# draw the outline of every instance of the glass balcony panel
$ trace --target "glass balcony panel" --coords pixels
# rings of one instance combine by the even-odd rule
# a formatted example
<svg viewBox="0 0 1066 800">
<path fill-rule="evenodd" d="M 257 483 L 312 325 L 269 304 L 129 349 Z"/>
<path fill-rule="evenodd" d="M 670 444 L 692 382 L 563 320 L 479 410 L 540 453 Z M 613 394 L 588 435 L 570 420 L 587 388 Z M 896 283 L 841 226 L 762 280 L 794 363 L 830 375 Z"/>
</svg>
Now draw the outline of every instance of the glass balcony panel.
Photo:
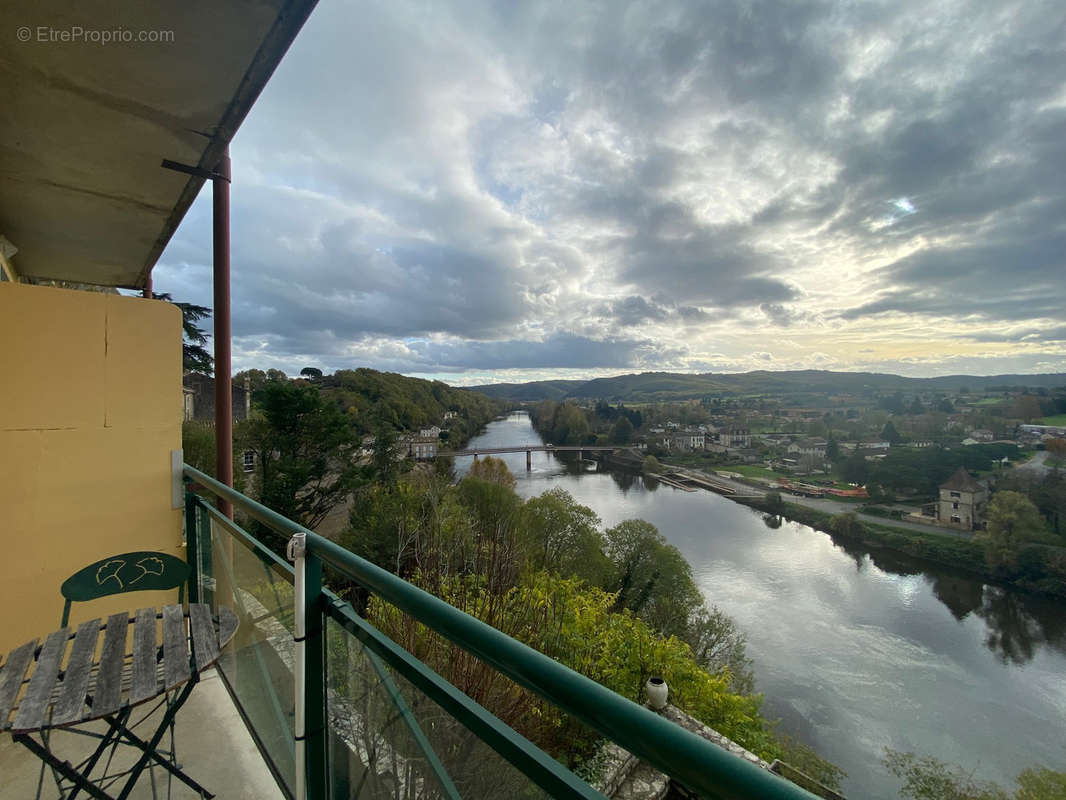
<svg viewBox="0 0 1066 800">
<path fill-rule="evenodd" d="M 291 573 L 275 562 L 269 553 L 233 531 L 216 516 L 201 508 L 196 557 L 199 568 L 201 599 L 216 608 L 226 606 L 238 614 L 239 626 L 233 642 L 225 650 L 217 665 L 265 760 L 289 796 L 293 796 L 295 783 L 294 743 L 295 651 L 293 639 L 293 589 Z"/>
<path fill-rule="evenodd" d="M 391 798 L 413 800 L 500 798 L 546 798 L 547 794 L 434 701 L 390 667 L 335 621 L 327 618 L 327 699 L 329 730 L 331 797 L 335 800 L 351 798 Z"/>
</svg>

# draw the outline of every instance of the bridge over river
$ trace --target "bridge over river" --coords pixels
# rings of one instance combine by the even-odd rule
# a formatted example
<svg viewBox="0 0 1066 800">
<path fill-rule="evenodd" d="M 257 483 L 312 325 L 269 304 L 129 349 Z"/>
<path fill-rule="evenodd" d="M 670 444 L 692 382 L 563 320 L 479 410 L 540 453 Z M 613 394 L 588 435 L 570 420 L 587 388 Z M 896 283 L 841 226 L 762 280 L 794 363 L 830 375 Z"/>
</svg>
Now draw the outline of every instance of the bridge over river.
<svg viewBox="0 0 1066 800">
<path fill-rule="evenodd" d="M 710 475 L 702 471 L 668 467 L 664 472 L 655 476 L 664 483 L 688 491 L 695 491 L 700 488 L 736 498 L 763 498 L 765 492 L 737 482 Z M 474 456 L 475 461 L 479 456 L 526 452 L 526 469 L 531 470 L 533 452 L 577 452 L 583 461 L 585 452 L 598 452 L 631 451 L 638 459 L 644 456 L 636 447 L 622 445 L 572 445 L 556 446 L 547 444 L 541 445 L 522 444 L 491 447 L 479 447 L 450 451 L 437 452 L 438 457 Z"/>
<path fill-rule="evenodd" d="M 560 446 L 548 445 L 534 445 L 525 444 L 510 446 L 473 448 L 450 451 L 441 451 L 437 453 L 437 457 L 450 457 L 473 456 L 476 460 L 479 456 L 522 452 L 526 453 L 526 469 L 531 469 L 533 452 L 579 452 L 579 458 L 583 460 L 585 452 L 612 452 L 618 450 L 636 450 L 632 447 L 621 445 L 564 445 Z"/>
</svg>

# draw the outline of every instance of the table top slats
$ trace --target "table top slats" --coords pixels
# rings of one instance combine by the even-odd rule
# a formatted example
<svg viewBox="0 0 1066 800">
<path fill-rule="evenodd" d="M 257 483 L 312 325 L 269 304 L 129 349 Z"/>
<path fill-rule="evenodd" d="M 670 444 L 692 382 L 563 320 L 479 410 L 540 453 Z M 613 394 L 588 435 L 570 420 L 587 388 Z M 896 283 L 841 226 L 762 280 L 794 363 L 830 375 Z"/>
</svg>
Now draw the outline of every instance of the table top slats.
<svg viewBox="0 0 1066 800">
<path fill-rule="evenodd" d="M 0 730 L 6 730 L 8 726 L 8 718 L 17 697 L 27 669 L 32 661 L 38 640 L 35 639 L 22 645 L 9 653 L 0 677 Z"/>
<path fill-rule="evenodd" d="M 223 607 L 219 609 L 218 643 L 220 652 L 228 644 L 235 634 L 238 628 L 239 622 L 237 615 L 229 608 Z"/>
<path fill-rule="evenodd" d="M 209 608 L 205 605 L 199 604 L 192 604 L 189 610 L 189 620 L 197 672 L 201 671 L 217 659 L 219 652 L 216 629 L 212 620 Z"/>
<path fill-rule="evenodd" d="M 118 613 L 108 617 L 93 697 L 93 717 L 114 713 L 120 708 L 122 692 L 122 675 L 129 620 L 129 613 Z"/>
<path fill-rule="evenodd" d="M 0 663 L 0 730 L 24 733 L 51 728 L 65 727 L 105 717 L 125 706 L 141 703 L 185 683 L 216 662 L 222 650 L 234 636 L 239 622 L 233 610 L 222 608 L 214 618 L 209 606 L 191 603 L 187 614 L 179 605 L 165 606 L 160 616 L 153 607 L 140 610 L 134 614 L 120 613 L 109 616 L 103 626 L 98 618 L 81 624 L 73 635 L 65 628 L 48 636 L 39 648 L 37 638 L 11 651 Z M 163 643 L 160 651 L 156 631 L 162 617 Z M 73 643 L 64 670 L 64 659 L 69 643 Z M 133 646 L 127 649 L 131 623 Z M 99 662 L 93 662 L 99 644 Z M 190 658 L 190 646 L 195 660 Z"/>
<path fill-rule="evenodd" d="M 37 661 L 37 666 L 21 701 L 11 729 L 15 733 L 40 729 L 44 723 L 47 703 L 58 678 L 60 663 L 65 652 L 68 639 L 68 629 L 64 628 L 49 635 L 45 641 Z"/>
<path fill-rule="evenodd" d="M 156 612 L 155 608 L 144 608 L 137 611 L 135 615 L 132 660 L 132 681 L 129 698 L 130 704 L 135 704 L 155 696 L 158 692 L 158 686 L 156 672 L 157 655 Z"/>
<path fill-rule="evenodd" d="M 165 668 L 165 688 L 168 690 L 190 679 L 190 660 L 184 614 L 180 605 L 170 605 L 163 608 L 163 653 Z"/>
<path fill-rule="evenodd" d="M 101 624 L 101 620 L 97 618 L 79 625 L 70 654 L 63 679 L 61 692 L 54 706 L 51 723 L 57 726 L 80 720 L 85 703 L 90 670 L 95 652 Z"/>
</svg>

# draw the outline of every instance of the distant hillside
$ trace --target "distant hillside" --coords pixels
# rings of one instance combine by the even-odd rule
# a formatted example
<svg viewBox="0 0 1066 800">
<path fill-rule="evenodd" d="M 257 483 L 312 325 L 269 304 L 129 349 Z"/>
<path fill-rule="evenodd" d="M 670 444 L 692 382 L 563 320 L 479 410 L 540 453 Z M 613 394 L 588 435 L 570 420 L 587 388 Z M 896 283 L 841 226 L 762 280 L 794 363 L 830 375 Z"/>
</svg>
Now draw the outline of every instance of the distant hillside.
<svg viewBox="0 0 1066 800">
<path fill-rule="evenodd" d="M 736 396 L 758 394 L 848 394 L 859 395 L 901 391 L 905 393 L 934 392 L 956 393 L 963 388 L 976 392 L 985 391 L 992 387 L 1020 387 L 1045 388 L 1066 387 L 1066 374 L 973 376 L 957 375 L 928 378 L 912 378 L 880 373 L 860 373 L 806 370 L 802 371 L 758 371 L 736 374 L 687 374 L 652 372 L 581 381 L 565 380 L 479 386 L 471 388 L 489 396 L 514 402 L 525 402 L 549 399 L 557 401 L 566 398 L 602 399 L 614 402 L 658 402 L 694 399 L 706 396 Z"/>
<path fill-rule="evenodd" d="M 545 399 L 558 400 L 568 397 L 573 390 L 585 384 L 583 380 L 544 380 L 517 384 L 513 383 L 503 383 L 468 387 L 473 391 L 477 391 L 490 397 L 506 401 L 515 402 L 540 401 Z"/>
<path fill-rule="evenodd" d="M 504 409 L 504 403 L 472 390 L 455 388 L 438 381 L 430 381 L 362 368 L 354 370 L 341 370 L 332 375 L 325 375 L 317 382 L 324 394 L 345 411 L 358 431 L 370 434 L 383 422 L 399 430 L 414 430 L 442 422 L 446 412 L 453 411 L 458 416 L 448 424 L 462 439 L 474 432 Z"/>
</svg>

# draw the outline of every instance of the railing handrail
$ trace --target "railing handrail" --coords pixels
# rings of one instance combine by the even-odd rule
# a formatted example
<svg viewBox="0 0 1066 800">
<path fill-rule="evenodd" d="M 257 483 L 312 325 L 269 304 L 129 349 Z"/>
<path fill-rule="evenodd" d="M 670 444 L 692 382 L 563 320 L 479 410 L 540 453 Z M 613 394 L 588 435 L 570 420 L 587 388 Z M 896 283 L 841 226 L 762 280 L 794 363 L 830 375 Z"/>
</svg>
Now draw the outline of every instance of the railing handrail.
<svg viewBox="0 0 1066 800">
<path fill-rule="evenodd" d="M 281 534 L 305 533 L 307 551 L 515 681 L 592 728 L 690 789 L 710 798 L 789 798 L 811 800 L 816 797 L 800 787 L 729 752 L 582 675 L 475 618 L 189 466 L 185 464 L 184 475 Z"/>
</svg>

